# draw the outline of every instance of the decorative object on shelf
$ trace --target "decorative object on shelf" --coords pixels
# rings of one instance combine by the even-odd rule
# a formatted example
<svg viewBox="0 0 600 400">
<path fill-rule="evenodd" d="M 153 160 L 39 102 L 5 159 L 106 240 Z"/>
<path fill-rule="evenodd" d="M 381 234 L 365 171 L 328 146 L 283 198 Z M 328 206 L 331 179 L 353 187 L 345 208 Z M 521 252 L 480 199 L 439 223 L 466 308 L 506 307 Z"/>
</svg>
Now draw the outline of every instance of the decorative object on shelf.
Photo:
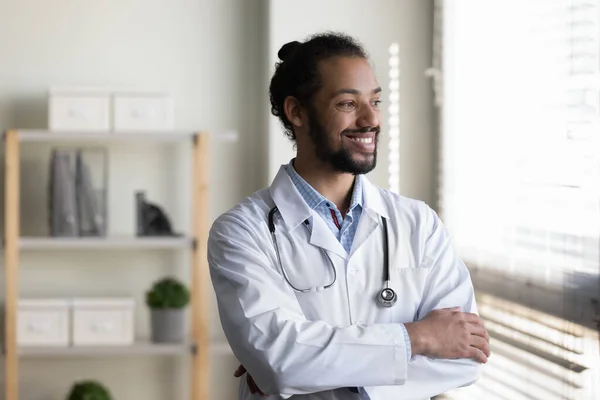
<svg viewBox="0 0 600 400">
<path fill-rule="evenodd" d="M 62 148 L 53 150 L 51 154 L 49 183 L 48 188 L 49 194 L 48 199 L 50 234 L 55 237 L 93 236 L 105 236 L 107 229 L 107 199 L 107 157 L 106 150 L 102 148 Z"/>
<path fill-rule="evenodd" d="M 94 380 L 83 380 L 73 383 L 66 400 L 113 400 L 112 395 L 107 387 L 101 382 Z"/>
<path fill-rule="evenodd" d="M 185 340 L 185 309 L 190 300 L 190 293 L 188 288 L 181 282 L 175 278 L 171 277 L 166 277 L 154 282 L 152 287 L 146 294 L 146 303 L 151 312 L 151 333 L 152 341 L 158 343 L 178 343 Z"/>
<path fill-rule="evenodd" d="M 75 182 L 76 168 L 76 155 L 72 149 L 54 149 L 52 152 L 49 171 L 48 198 L 48 209 L 50 232 L 51 236 L 64 237 L 78 236 L 78 217 L 76 201 L 76 186 Z"/>
<path fill-rule="evenodd" d="M 125 346 L 134 344 L 135 339 L 134 330 L 134 313 L 135 303 L 133 298 L 75 298 L 72 302 L 72 346 Z"/>
<path fill-rule="evenodd" d="M 76 176 L 76 187 L 79 236 L 105 236 L 107 228 L 107 197 L 107 153 L 105 149 L 97 148 L 77 149 Z"/>
<path fill-rule="evenodd" d="M 179 233 L 174 232 L 170 221 L 165 211 L 158 205 L 146 201 L 146 194 L 142 191 L 135 192 L 136 212 L 136 226 L 137 236 L 183 236 Z"/>
</svg>

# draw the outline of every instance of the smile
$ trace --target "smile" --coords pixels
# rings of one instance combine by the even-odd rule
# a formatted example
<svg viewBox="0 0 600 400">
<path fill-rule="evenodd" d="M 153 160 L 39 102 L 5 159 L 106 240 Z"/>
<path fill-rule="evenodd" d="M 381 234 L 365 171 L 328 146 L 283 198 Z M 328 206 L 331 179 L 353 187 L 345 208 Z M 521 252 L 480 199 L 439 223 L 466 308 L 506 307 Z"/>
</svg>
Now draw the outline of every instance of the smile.
<svg viewBox="0 0 600 400">
<path fill-rule="evenodd" d="M 364 138 L 356 137 L 352 137 L 348 136 L 349 139 L 360 143 L 370 144 L 373 142 L 373 138 L 371 137 Z"/>
</svg>

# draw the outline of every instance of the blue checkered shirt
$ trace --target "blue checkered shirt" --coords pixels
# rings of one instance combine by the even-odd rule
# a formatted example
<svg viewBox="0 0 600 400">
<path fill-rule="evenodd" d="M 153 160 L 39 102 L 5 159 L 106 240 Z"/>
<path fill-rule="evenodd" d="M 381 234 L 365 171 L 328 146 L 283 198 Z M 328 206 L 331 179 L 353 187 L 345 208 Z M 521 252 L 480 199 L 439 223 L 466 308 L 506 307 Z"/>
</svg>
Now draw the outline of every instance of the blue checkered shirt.
<svg viewBox="0 0 600 400">
<path fill-rule="evenodd" d="M 292 181 L 308 206 L 313 209 L 323 218 L 333 234 L 337 238 L 349 254 L 350 252 L 353 240 L 363 208 L 363 175 L 358 175 L 356 177 L 349 210 L 344 219 L 334 203 L 328 200 L 311 186 L 298 174 L 293 166 L 293 158 L 288 165 L 287 171 Z M 407 353 L 407 359 L 411 360 L 411 348 L 409 335 L 404 325 L 400 324 L 403 330 Z M 368 395 L 360 388 L 364 399 L 369 399 Z"/>
</svg>

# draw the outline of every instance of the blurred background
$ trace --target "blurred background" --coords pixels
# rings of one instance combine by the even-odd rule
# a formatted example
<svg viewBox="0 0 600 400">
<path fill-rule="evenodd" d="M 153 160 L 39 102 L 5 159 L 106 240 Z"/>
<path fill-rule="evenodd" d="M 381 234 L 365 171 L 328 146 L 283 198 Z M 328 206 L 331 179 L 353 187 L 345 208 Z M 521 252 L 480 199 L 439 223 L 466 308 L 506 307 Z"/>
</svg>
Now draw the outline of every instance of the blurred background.
<svg viewBox="0 0 600 400">
<path fill-rule="evenodd" d="M 375 184 L 425 202 L 439 212 L 473 277 L 481 312 L 492 337 L 492 356 L 477 384 L 441 395 L 447 399 L 542 400 L 600 399 L 600 39 L 600 0 L 306 0 L 299 2 L 284 0 L 0 0 L 0 130 L 18 129 L 33 140 L 20 145 L 20 236 L 31 238 L 20 253 L 17 288 L 20 299 L 128 298 L 136 304 L 129 316 L 136 339 L 150 337 L 151 315 L 144 296 L 155 281 L 170 274 L 186 282 L 190 275 L 189 248 L 166 242 L 154 249 L 129 240 L 138 234 L 136 193 L 143 191 L 149 202 L 161 207 L 176 231 L 189 235 L 193 213 L 190 159 L 191 140 L 173 143 L 151 139 L 181 132 L 207 131 L 211 134 L 207 155 L 209 223 L 244 197 L 268 185 L 281 164 L 288 162 L 295 152 L 275 117 L 270 115 L 268 85 L 281 45 L 326 30 L 344 31 L 362 41 L 370 56 L 385 96 L 378 165 L 369 177 Z M 43 347 L 18 359 L 20 400 L 64 399 L 75 381 L 92 378 L 106 385 L 117 399 L 189 399 L 190 366 L 188 358 L 164 354 L 151 345 L 132 352 L 111 349 L 110 354 Z M 55 134 L 84 113 L 92 111 L 93 129 L 80 129 L 86 147 L 100 148 L 105 157 L 94 169 L 107 224 L 100 243 L 83 249 L 72 243 L 56 246 L 50 225 L 51 154 L 59 148 L 79 146 L 76 127 L 68 135 Z M 209 310 L 211 399 L 237 399 L 236 360 L 225 344 L 211 290 L 208 285 Z M 147 119 L 151 109 L 164 114 L 159 136 L 105 142 L 102 136 L 114 134 L 106 114 L 132 110 L 130 99 L 143 99 L 137 121 Z M 64 109 L 75 97 L 89 101 L 82 114 Z M 107 98 L 125 99 L 119 108 L 101 108 Z M 2 294 L 16 283 L 2 275 Z M 0 202 L 6 206 L 3 169 Z M 37 316 L 46 306 L 33 304 Z"/>
</svg>

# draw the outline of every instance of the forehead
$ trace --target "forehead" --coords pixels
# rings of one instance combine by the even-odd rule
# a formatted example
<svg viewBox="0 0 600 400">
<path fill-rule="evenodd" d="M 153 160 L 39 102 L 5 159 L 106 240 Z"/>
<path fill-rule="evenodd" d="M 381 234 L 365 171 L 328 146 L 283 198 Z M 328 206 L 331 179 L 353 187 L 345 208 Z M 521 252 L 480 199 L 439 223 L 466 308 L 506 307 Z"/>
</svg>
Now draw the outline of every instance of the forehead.
<svg viewBox="0 0 600 400">
<path fill-rule="evenodd" d="M 365 94 L 370 94 L 379 85 L 373 70 L 367 59 L 356 57 L 335 57 L 324 60 L 319 63 L 319 70 L 321 81 L 321 92 L 324 94 L 334 93 L 341 89 L 353 89 Z"/>
</svg>

